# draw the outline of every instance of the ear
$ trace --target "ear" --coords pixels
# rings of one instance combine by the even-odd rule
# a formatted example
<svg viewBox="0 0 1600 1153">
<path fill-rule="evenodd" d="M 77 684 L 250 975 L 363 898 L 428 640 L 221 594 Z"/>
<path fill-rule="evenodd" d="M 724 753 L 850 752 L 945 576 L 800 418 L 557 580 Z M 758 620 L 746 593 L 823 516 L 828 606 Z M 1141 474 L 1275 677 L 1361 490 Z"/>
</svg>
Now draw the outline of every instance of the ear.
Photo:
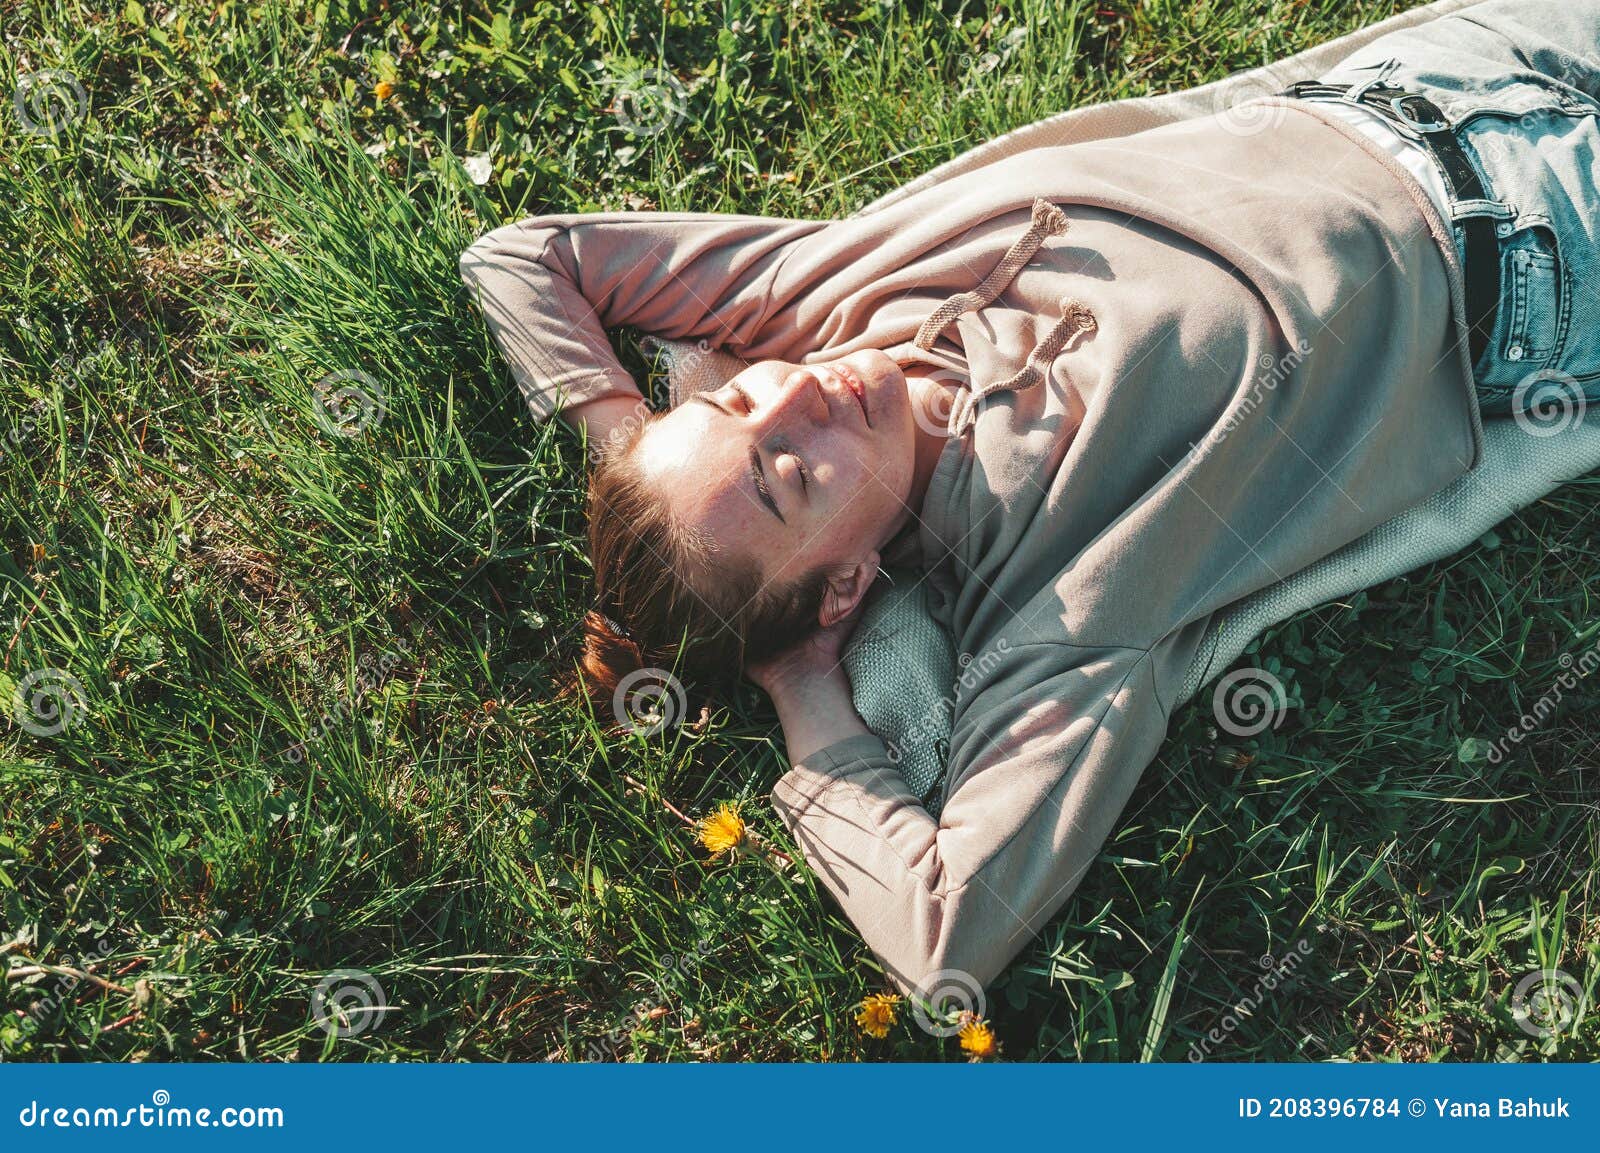
<svg viewBox="0 0 1600 1153">
<path fill-rule="evenodd" d="M 850 616 L 858 608 L 880 571 L 880 554 L 872 549 L 867 555 L 853 565 L 842 567 L 829 575 L 818 619 L 820 627 L 827 628 Z"/>
</svg>

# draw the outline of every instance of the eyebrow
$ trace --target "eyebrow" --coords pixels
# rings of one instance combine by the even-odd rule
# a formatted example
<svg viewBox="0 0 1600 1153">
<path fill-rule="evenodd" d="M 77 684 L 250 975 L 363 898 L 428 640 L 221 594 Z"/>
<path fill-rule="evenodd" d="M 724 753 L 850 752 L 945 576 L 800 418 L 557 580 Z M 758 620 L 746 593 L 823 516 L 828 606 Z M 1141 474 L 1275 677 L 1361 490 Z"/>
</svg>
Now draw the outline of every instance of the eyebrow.
<svg viewBox="0 0 1600 1153">
<path fill-rule="evenodd" d="M 786 520 L 778 508 L 767 484 L 759 452 L 753 444 L 749 449 L 749 455 L 752 479 L 760 501 L 780 522 L 786 524 Z M 722 414 L 732 416 L 732 412 L 706 394 L 696 394 L 691 400 L 706 404 Z"/>
</svg>

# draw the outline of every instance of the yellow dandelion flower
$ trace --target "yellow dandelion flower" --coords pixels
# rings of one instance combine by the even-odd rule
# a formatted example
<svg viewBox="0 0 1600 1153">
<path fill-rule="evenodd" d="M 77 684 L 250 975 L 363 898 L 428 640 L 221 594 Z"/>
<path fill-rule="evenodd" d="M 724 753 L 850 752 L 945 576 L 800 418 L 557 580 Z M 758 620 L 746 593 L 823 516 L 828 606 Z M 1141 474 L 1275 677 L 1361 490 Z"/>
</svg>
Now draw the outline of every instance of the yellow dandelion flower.
<svg viewBox="0 0 1600 1153">
<path fill-rule="evenodd" d="M 397 85 L 389 81 L 379 81 L 374 87 L 373 92 L 376 99 L 381 102 L 387 100 L 397 89 Z"/>
<path fill-rule="evenodd" d="M 715 856 L 737 849 L 743 844 L 747 836 L 745 824 L 733 804 L 724 804 L 702 822 L 699 838 L 702 844 Z"/>
<path fill-rule="evenodd" d="M 873 994 L 863 1000 L 855 1017 L 856 1022 L 863 1032 L 872 1037 L 881 1039 L 887 1036 L 889 1029 L 898 1022 L 897 1007 L 902 998 L 897 994 Z"/>
<path fill-rule="evenodd" d="M 999 1046 L 991 1027 L 983 1020 L 972 1016 L 962 1026 L 958 1035 L 961 1049 L 971 1054 L 974 1060 L 982 1060 L 995 1056 L 998 1052 Z"/>
</svg>

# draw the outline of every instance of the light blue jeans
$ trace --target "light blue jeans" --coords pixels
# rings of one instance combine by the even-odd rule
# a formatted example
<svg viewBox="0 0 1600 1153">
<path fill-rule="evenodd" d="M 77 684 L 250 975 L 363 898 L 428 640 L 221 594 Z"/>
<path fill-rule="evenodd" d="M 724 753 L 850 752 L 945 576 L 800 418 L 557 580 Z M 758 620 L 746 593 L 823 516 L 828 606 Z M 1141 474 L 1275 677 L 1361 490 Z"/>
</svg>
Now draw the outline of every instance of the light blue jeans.
<svg viewBox="0 0 1600 1153">
<path fill-rule="evenodd" d="M 1452 219 L 1487 215 L 1495 219 L 1500 249 L 1500 295 L 1492 339 L 1473 368 L 1481 409 L 1487 415 L 1505 414 L 1555 400 L 1555 389 L 1577 404 L 1600 401 L 1600 86 L 1600 0 L 1486 0 L 1460 12 L 1377 38 L 1319 78 L 1325 83 L 1359 85 L 1378 80 L 1427 96 L 1443 113 L 1482 179 L 1487 199 L 1454 201 Z M 1462 233 L 1456 228 L 1457 252 L 1463 252 Z"/>
</svg>

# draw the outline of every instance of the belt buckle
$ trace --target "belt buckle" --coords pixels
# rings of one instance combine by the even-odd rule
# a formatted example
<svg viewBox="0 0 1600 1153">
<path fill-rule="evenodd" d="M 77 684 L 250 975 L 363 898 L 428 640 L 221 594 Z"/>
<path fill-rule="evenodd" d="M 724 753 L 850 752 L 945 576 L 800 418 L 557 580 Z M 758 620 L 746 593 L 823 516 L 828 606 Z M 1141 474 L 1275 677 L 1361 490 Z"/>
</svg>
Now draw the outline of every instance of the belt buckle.
<svg viewBox="0 0 1600 1153">
<path fill-rule="evenodd" d="M 1419 133 L 1426 133 L 1446 130 L 1450 129 L 1450 124 L 1426 98 L 1414 93 L 1406 93 L 1388 100 L 1390 108 L 1401 121 Z M 1426 122 L 1415 119 L 1405 109 L 1405 102 L 1409 100 L 1421 101 L 1433 110 L 1434 115 Z"/>
</svg>

